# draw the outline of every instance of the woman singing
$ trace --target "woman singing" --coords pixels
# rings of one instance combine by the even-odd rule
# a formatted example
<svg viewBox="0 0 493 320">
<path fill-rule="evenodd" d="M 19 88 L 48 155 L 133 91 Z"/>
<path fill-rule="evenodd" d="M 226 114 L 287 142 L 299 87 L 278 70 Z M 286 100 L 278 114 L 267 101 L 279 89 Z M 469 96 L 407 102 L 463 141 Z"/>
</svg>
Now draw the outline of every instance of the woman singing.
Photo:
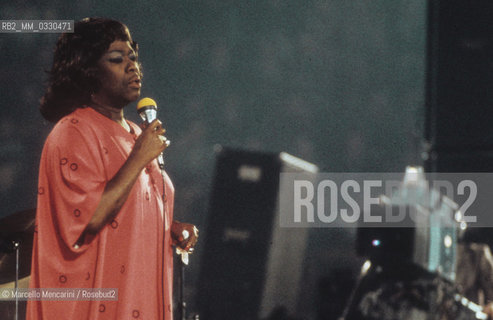
<svg viewBox="0 0 493 320">
<path fill-rule="evenodd" d="M 40 109 L 43 116 L 56 124 L 45 142 L 40 165 L 37 210 L 30 288 L 52 289 L 60 296 L 59 288 L 77 288 L 72 291 L 81 295 L 65 302 L 62 298 L 33 300 L 28 301 L 27 319 L 172 319 L 172 244 L 190 252 L 197 241 L 198 232 L 194 225 L 173 221 L 174 188 L 167 174 L 161 172 L 155 159 L 169 145 L 160 122 L 156 120 L 144 129 L 125 119 L 124 107 L 139 98 L 142 82 L 141 68 L 138 59 L 138 48 L 125 25 L 115 20 L 88 18 L 75 23 L 74 33 L 63 33 L 57 42 L 47 90 L 41 101 Z M 190 236 L 186 238 L 181 235 L 186 230 Z M 90 288 L 89 294 L 82 288 Z"/>
</svg>

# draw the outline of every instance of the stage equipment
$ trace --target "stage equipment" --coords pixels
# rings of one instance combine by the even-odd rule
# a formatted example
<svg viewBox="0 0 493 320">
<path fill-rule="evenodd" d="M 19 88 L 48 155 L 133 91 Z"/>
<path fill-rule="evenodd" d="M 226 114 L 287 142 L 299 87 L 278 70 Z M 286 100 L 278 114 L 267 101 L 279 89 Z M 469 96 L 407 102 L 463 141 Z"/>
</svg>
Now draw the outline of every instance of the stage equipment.
<svg viewBox="0 0 493 320">
<path fill-rule="evenodd" d="M 235 319 L 240 320 L 265 318 L 278 307 L 285 308 L 287 312 L 293 316 L 296 312 L 304 255 L 308 232 L 307 228 L 279 228 L 279 193 L 288 186 L 280 185 L 280 174 L 286 172 L 304 172 L 313 180 L 318 170 L 316 166 L 286 153 L 264 153 L 230 149 L 218 147 L 215 174 L 204 244 L 199 282 L 199 306 L 201 319 L 210 320 Z"/>
<path fill-rule="evenodd" d="M 425 136 L 426 141 L 423 154 L 426 170 L 432 172 L 493 172 L 493 128 L 491 124 L 493 117 L 493 25 L 490 20 L 493 15 L 493 2 L 488 0 L 471 1 L 467 0 L 437 0 L 428 2 L 428 52 Z"/>
<path fill-rule="evenodd" d="M 35 230 L 35 219 L 36 209 L 30 209 L 12 214 L 5 217 L 0 220 L 0 283 L 7 283 L 15 280 L 16 260 L 16 252 L 18 247 L 19 257 L 19 278 L 27 277 L 30 273 L 32 253 L 33 237 Z M 18 246 L 14 245 L 16 242 Z"/>
<path fill-rule="evenodd" d="M 454 283 L 444 278 L 431 273 L 416 265 L 403 263 L 400 267 L 387 265 L 383 266 L 373 264 L 368 260 L 363 266 L 358 284 L 342 319 L 347 320 L 470 320 L 487 319 L 487 315 L 482 311 L 482 307 L 465 298 L 457 293 Z"/>
<path fill-rule="evenodd" d="M 422 167 L 407 167 L 401 187 L 390 195 L 381 195 L 380 200 L 383 205 L 379 210 L 398 210 L 405 207 L 408 212 L 414 211 L 415 216 L 412 227 L 376 227 L 372 228 L 366 227 L 358 228 L 357 235 L 357 250 L 359 254 L 379 262 L 390 261 L 396 259 L 413 263 L 420 266 L 430 272 L 435 273 L 451 281 L 455 281 L 457 241 L 461 229 L 465 229 L 466 224 L 461 221 L 461 216 L 456 203 L 436 190 L 429 187 Z"/>
<path fill-rule="evenodd" d="M 490 19 L 493 14 L 493 2 L 486 0 L 469 1 L 465 0 L 455 0 L 451 1 L 429 1 L 428 79 L 428 104 L 427 133 L 431 143 L 437 151 L 482 149 L 487 148 L 492 151 L 493 145 L 493 128 L 490 124 L 493 114 L 491 107 L 493 100 L 493 66 L 491 58 L 493 51 L 493 26 Z"/>
<path fill-rule="evenodd" d="M 27 287 L 28 285 L 31 266 L 33 239 L 35 228 L 35 219 L 36 209 L 29 209 L 12 214 L 0 220 L 0 288 L 13 288 L 15 291 L 18 288 Z M 14 301 L 0 301 L 0 314 L 7 319 L 23 319 L 25 314 L 26 301 L 19 301 L 17 297 Z"/>
<path fill-rule="evenodd" d="M 466 227 L 461 217 L 457 204 L 436 190 L 429 187 L 422 168 L 418 167 L 408 167 L 400 188 L 390 195 L 383 195 L 379 198 L 385 207 L 403 207 L 412 208 L 416 214 L 414 227 L 402 228 L 383 227 L 377 228 L 358 228 L 357 252 L 369 259 L 364 265 L 358 282 L 344 313 L 344 320 L 403 319 L 486 319 L 486 314 L 482 312 L 482 308 L 458 294 L 455 286 L 457 243 L 460 231 Z"/>
</svg>

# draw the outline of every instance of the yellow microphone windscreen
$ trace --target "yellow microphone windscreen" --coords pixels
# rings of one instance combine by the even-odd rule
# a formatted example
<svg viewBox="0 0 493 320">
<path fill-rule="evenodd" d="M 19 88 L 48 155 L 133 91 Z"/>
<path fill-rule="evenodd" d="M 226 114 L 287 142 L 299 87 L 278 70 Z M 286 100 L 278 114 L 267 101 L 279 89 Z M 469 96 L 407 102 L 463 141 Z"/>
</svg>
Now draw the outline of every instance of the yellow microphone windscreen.
<svg viewBox="0 0 493 320">
<path fill-rule="evenodd" d="M 153 106 L 153 107 L 157 108 L 157 104 L 156 103 L 153 99 L 147 97 L 140 100 L 137 105 L 137 110 L 139 110 L 145 107 Z"/>
</svg>

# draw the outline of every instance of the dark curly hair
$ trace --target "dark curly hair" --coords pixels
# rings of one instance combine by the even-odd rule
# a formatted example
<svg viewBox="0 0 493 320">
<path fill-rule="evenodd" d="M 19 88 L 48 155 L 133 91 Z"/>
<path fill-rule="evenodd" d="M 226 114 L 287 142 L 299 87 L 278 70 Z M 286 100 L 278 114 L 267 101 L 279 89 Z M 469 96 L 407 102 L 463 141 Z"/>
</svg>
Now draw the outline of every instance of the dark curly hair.
<svg viewBox="0 0 493 320">
<path fill-rule="evenodd" d="M 55 122 L 76 109 L 90 103 L 91 94 L 97 92 L 101 84 L 98 75 L 98 62 L 114 40 L 129 41 L 136 52 L 138 48 L 137 43 L 132 40 L 127 27 L 122 23 L 116 20 L 101 18 L 86 18 L 74 24 L 74 33 L 65 33 L 61 35 L 56 44 L 53 63 L 49 76 L 49 82 L 46 92 L 40 101 L 40 111 L 44 118 L 51 122 Z"/>
</svg>

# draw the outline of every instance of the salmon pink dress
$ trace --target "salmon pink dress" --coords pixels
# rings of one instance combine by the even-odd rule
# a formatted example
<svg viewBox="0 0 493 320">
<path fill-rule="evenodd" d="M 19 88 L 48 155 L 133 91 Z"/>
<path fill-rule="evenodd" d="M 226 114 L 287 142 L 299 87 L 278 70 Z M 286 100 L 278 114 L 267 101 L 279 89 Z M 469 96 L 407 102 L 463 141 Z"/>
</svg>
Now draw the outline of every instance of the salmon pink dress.
<svg viewBox="0 0 493 320">
<path fill-rule="evenodd" d="M 50 300 L 44 299 L 28 301 L 27 320 L 49 319 L 94 320 L 112 319 L 172 319 L 172 246 L 170 232 L 173 212 L 174 188 L 167 174 L 162 174 L 155 160 L 141 172 L 126 201 L 116 216 L 97 235 L 80 238 L 97 206 L 108 181 L 112 179 L 127 159 L 142 129 L 130 121 L 131 132 L 126 131 L 123 127 L 89 107 L 78 109 L 58 122 L 46 140 L 40 163 L 38 198 L 30 288 L 89 288 L 116 289 L 118 298 L 111 300 L 83 299 L 61 300 Z"/>
</svg>

